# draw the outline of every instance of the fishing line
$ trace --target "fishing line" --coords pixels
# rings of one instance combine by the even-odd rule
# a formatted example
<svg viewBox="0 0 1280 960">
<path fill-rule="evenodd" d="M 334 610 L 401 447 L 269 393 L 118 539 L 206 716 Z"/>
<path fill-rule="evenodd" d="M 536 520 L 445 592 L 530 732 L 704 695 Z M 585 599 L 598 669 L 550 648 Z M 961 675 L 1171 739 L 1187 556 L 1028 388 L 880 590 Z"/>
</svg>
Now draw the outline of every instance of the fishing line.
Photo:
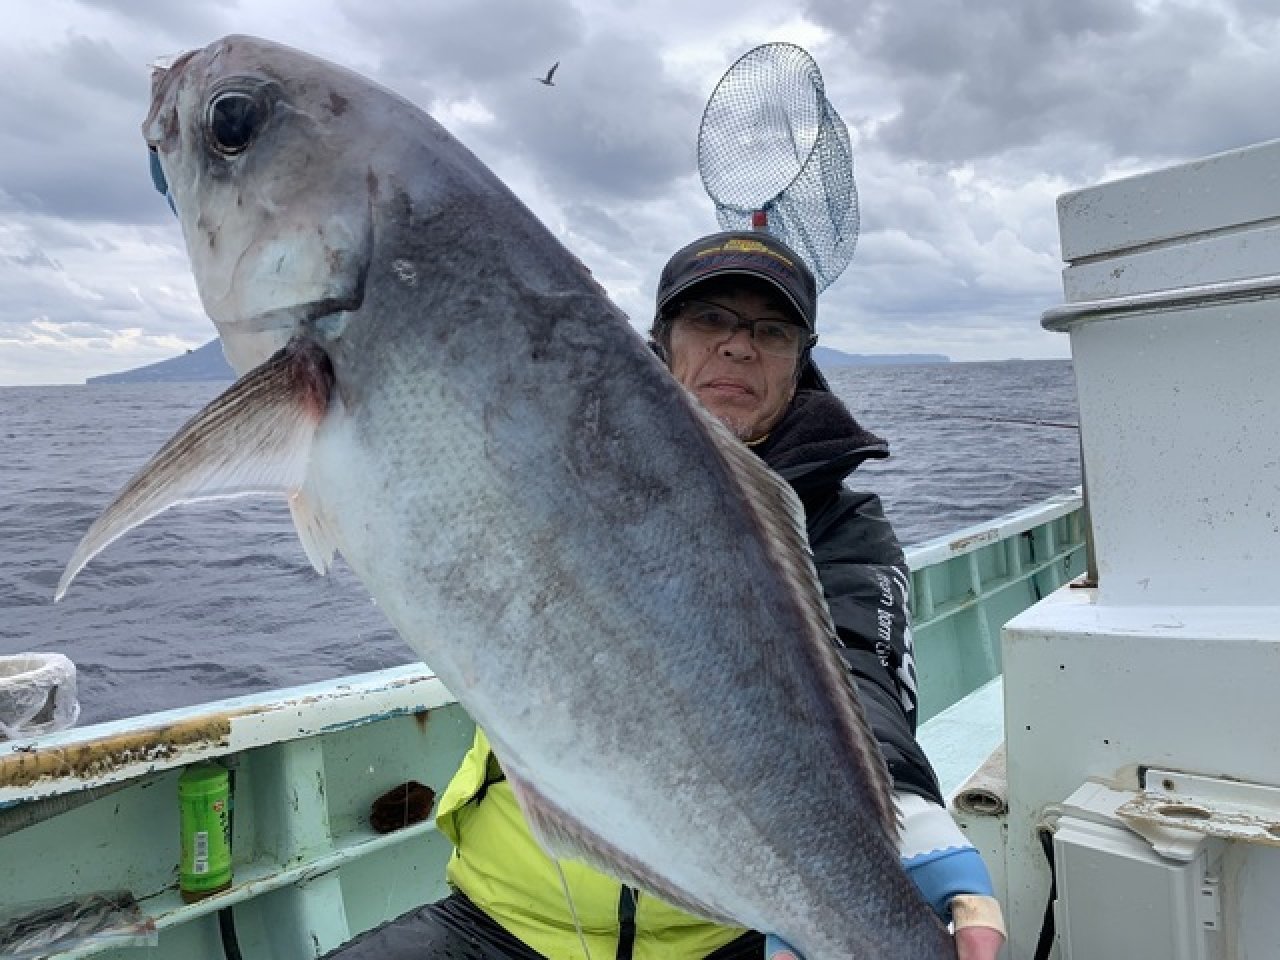
<svg viewBox="0 0 1280 960">
<path fill-rule="evenodd" d="M 936 418 L 953 419 L 967 419 L 988 422 L 1052 427 L 1078 430 L 1080 426 L 1076 423 L 1038 419 L 997 417 L 987 417 L 975 415 L 947 414 L 934 414 Z"/>
<path fill-rule="evenodd" d="M 1040 426 L 1078 430 L 1079 423 L 1027 418 L 997 417 L 977 415 L 951 414 L 940 414 L 925 410 L 915 411 L 933 419 L 962 419 L 994 423 Z"/>
<path fill-rule="evenodd" d="M 584 932 L 579 919 L 561 863 L 558 859 L 553 860 L 572 919 L 586 960 L 591 960 L 591 955 L 586 941 Z"/>
</svg>

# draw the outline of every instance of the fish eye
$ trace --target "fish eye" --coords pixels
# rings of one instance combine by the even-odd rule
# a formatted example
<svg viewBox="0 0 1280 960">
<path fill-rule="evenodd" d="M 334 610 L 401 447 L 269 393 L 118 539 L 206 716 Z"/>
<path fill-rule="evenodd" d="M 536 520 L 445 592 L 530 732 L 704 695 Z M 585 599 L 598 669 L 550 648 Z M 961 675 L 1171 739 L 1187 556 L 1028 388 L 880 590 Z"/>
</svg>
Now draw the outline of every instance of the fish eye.
<svg viewBox="0 0 1280 960">
<path fill-rule="evenodd" d="M 210 102 L 207 112 L 207 132 L 212 146 L 220 152 L 229 156 L 239 154 L 245 150 L 264 121 L 266 112 L 264 107 L 258 99 L 246 93 L 233 91 L 217 95 Z"/>
</svg>

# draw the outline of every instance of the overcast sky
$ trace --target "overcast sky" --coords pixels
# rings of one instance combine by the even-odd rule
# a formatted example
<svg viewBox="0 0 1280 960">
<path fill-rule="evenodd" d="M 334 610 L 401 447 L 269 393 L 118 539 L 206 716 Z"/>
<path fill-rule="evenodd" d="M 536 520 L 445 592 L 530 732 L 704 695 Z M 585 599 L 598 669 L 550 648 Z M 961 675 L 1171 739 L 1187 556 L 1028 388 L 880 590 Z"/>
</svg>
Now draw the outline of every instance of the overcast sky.
<svg viewBox="0 0 1280 960">
<path fill-rule="evenodd" d="M 148 108 L 150 62 L 234 33 L 254 34 L 296 46 L 364 72 L 427 109 L 496 171 L 588 266 L 638 327 L 647 325 L 656 274 L 671 251 L 718 226 L 696 170 L 696 140 L 703 107 L 725 68 L 756 44 L 783 39 L 811 52 L 853 143 L 862 228 L 854 262 L 823 296 L 819 328 L 824 344 L 853 352 L 941 352 L 959 361 L 1069 355 L 1066 336 L 1041 331 L 1039 314 L 1062 300 L 1055 198 L 1066 190 L 1280 136 L 1274 102 L 1280 87 L 1280 19 L 1272 0 L 758 0 L 250 0 L 45 0 L 6 20 L 0 46 L 6 79 L 0 114 L 0 385 L 72 382 L 171 356 L 211 340 L 214 330 L 200 309 L 176 221 L 151 186 L 139 126 Z M 560 60 L 554 88 L 532 81 Z"/>
</svg>

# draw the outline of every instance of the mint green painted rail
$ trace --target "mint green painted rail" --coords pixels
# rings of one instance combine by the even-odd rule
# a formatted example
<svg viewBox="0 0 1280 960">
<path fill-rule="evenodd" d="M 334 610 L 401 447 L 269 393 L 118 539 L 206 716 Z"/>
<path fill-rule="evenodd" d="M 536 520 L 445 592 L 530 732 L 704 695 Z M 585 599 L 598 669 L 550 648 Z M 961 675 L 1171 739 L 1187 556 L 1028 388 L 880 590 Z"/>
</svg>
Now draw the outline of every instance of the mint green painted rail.
<svg viewBox="0 0 1280 960">
<path fill-rule="evenodd" d="M 155 944 L 125 947 L 89 942 L 52 955 L 62 960 L 91 956 L 114 960 L 225 960 L 217 913 L 229 908 L 244 960 L 302 960 L 316 957 L 362 931 L 444 894 L 443 867 L 451 848 L 430 819 L 384 835 L 369 826 L 370 803 L 381 793 L 412 779 L 442 791 L 472 739 L 473 724 L 444 687 L 421 663 L 372 673 L 81 728 L 42 737 L 28 744 L 0 743 L 0 911 L 28 912 L 40 904 L 97 892 L 129 890 L 156 926 Z M 183 903 L 176 890 L 179 831 L 176 781 L 185 765 L 215 759 L 233 771 L 233 885 L 229 890 L 193 904 Z"/>
<path fill-rule="evenodd" d="M 1065 583 L 1084 573 L 1086 565 L 1084 510 L 1079 488 L 1025 509 L 910 548 L 906 553 L 912 572 L 912 612 L 921 705 L 919 719 L 922 723 L 1001 674 L 1000 629 L 1007 621 Z"/>
</svg>

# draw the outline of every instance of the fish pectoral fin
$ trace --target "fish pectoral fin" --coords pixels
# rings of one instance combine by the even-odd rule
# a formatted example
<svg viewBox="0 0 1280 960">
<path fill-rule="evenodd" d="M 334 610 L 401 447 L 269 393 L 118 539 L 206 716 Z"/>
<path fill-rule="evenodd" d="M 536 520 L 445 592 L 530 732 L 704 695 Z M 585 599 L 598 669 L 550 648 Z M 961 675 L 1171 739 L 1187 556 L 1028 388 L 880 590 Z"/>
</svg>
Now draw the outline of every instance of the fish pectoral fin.
<svg viewBox="0 0 1280 960">
<path fill-rule="evenodd" d="M 288 502 L 292 519 L 305 553 L 313 568 L 321 575 L 326 574 L 331 565 L 336 549 L 336 541 L 322 518 L 303 491 L 294 491 L 289 496 Z"/>
<path fill-rule="evenodd" d="M 73 579 L 95 555 L 128 531 L 177 503 L 260 494 L 287 494 L 303 487 L 315 432 L 327 409 L 333 374 L 326 355 L 314 344 L 298 343 L 287 346 L 257 368 L 250 371 L 188 421 L 131 480 L 92 525 L 75 550 L 58 584 L 55 601 L 61 599 Z M 313 533 L 310 544 L 303 533 L 303 542 L 313 563 L 324 551 L 316 546 L 330 539 Z"/>
<path fill-rule="evenodd" d="M 534 836 L 550 857 L 577 860 L 628 885 L 651 894 L 687 912 L 724 925 L 737 926 L 736 921 L 680 888 L 668 878 L 630 856 L 568 814 L 529 782 L 512 773 L 509 767 L 504 766 L 504 771 Z"/>
</svg>

